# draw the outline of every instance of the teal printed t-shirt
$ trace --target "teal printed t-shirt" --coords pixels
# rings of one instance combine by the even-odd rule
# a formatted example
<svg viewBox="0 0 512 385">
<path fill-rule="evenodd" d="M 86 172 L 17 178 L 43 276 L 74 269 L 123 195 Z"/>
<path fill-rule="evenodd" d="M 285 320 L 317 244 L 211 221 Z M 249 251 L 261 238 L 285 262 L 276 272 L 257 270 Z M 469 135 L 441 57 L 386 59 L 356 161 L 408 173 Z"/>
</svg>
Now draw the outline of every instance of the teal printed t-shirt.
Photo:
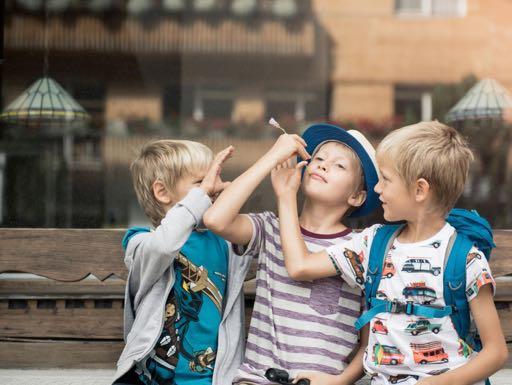
<svg viewBox="0 0 512 385">
<path fill-rule="evenodd" d="M 229 253 L 226 241 L 209 231 L 194 231 L 182 248 L 174 263 L 176 280 L 166 302 L 165 317 L 163 329 L 155 347 L 145 359 L 138 364 L 136 370 L 143 384 L 160 385 L 196 385 L 211 384 L 217 349 L 218 331 L 222 317 L 223 299 L 226 287 Z"/>
</svg>

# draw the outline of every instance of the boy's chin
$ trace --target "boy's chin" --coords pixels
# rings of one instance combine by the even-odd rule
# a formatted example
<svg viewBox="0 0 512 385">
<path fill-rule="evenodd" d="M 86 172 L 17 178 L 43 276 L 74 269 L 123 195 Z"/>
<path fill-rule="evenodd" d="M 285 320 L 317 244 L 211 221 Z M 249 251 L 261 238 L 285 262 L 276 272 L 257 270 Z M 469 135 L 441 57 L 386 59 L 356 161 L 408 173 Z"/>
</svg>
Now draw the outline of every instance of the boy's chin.
<svg viewBox="0 0 512 385">
<path fill-rule="evenodd" d="M 398 220 L 390 213 L 386 210 L 384 208 L 383 212 L 383 216 L 384 218 L 387 222 L 393 222 Z"/>
<path fill-rule="evenodd" d="M 389 214 L 391 213 L 386 213 L 386 211 L 384 211 L 383 218 L 388 222 L 398 222 L 406 220 L 402 217 L 402 218 L 395 215 Z"/>
</svg>

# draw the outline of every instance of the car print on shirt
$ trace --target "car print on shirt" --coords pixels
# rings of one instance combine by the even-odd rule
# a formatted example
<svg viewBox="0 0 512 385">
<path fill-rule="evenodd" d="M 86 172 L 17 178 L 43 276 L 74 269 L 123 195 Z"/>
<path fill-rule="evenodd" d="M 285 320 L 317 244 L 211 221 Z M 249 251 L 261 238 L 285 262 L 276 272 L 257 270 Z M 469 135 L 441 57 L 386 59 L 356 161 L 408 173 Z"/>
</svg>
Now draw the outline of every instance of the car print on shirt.
<svg viewBox="0 0 512 385">
<path fill-rule="evenodd" d="M 382 278 L 391 278 L 395 275 L 396 271 L 394 265 L 390 256 L 387 256 L 385 259 L 382 274 Z"/>
<path fill-rule="evenodd" d="M 411 283 L 403 289 L 402 294 L 406 299 L 411 299 L 418 303 L 422 303 L 427 305 L 433 303 L 437 298 L 436 291 L 430 287 L 426 286 L 425 282 L 415 282 Z"/>
<path fill-rule="evenodd" d="M 404 356 L 397 347 L 388 345 L 384 345 L 376 343 L 373 348 L 373 353 L 372 360 L 375 364 L 382 365 L 396 365 L 404 363 Z"/>
<path fill-rule="evenodd" d="M 458 355 L 462 357 L 467 358 L 473 353 L 473 350 L 463 339 L 459 338 L 459 342 Z"/>
<path fill-rule="evenodd" d="M 468 266 L 477 259 L 481 259 L 483 257 L 479 254 L 481 253 L 474 252 L 467 254 L 466 265 L 467 266 Z"/>
<path fill-rule="evenodd" d="M 478 277 L 472 281 L 469 287 L 466 291 L 466 296 L 471 297 L 478 294 L 480 288 L 486 284 L 491 283 L 492 285 L 493 281 L 493 280 L 487 269 L 483 268 L 481 273 L 479 277 Z"/>
<path fill-rule="evenodd" d="M 429 273 L 435 275 L 433 276 L 438 276 L 441 272 L 441 267 L 432 267 L 430 261 L 424 258 L 409 258 L 404 264 L 402 268 L 402 272 L 415 273 Z"/>
<path fill-rule="evenodd" d="M 412 378 L 418 380 L 419 378 L 419 376 L 415 375 L 397 374 L 399 375 L 393 375 L 388 378 L 388 379 L 391 384 L 395 384 L 400 383 L 406 381 L 410 378 Z"/>
<path fill-rule="evenodd" d="M 483 268 L 480 276 L 477 280 L 478 286 L 479 289 L 486 284 L 491 283 L 493 283 L 493 279 L 489 273 L 486 268 Z"/>
<path fill-rule="evenodd" d="M 346 248 L 343 253 L 345 257 L 348 261 L 353 271 L 355 278 L 356 282 L 362 285 L 364 282 L 364 268 L 362 263 L 365 255 L 361 252 L 359 255 L 355 252 Z"/>
<path fill-rule="evenodd" d="M 428 374 L 432 376 L 434 376 L 442 374 L 450 370 L 448 369 L 450 368 L 444 368 L 442 369 L 434 370 L 427 373 Z"/>
<path fill-rule="evenodd" d="M 432 331 L 435 335 L 436 334 L 440 331 L 441 327 L 441 324 L 438 324 L 432 323 L 428 320 L 425 320 L 421 319 L 411 323 L 406 327 L 405 332 L 407 332 L 413 335 L 414 336 L 425 333 Z"/>
<path fill-rule="evenodd" d="M 419 344 L 415 343 L 411 343 L 410 345 L 412 349 L 414 362 L 422 365 L 436 363 L 444 363 L 448 362 L 448 354 L 444 350 L 440 341 L 434 341 L 436 342 L 423 343 Z"/>
<path fill-rule="evenodd" d="M 377 318 L 373 324 L 372 329 L 371 329 L 373 333 L 388 335 L 388 329 L 383 323 L 381 319 Z"/>
</svg>

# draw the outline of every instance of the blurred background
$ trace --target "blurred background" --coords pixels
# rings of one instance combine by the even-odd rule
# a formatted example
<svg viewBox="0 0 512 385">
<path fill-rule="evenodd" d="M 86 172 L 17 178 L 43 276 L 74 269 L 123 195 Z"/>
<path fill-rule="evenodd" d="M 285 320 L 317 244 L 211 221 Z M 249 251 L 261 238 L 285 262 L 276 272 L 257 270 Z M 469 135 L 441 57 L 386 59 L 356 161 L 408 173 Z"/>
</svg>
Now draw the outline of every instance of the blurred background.
<svg viewBox="0 0 512 385">
<path fill-rule="evenodd" d="M 266 123 L 272 116 L 289 132 L 300 133 L 312 122 L 331 122 L 348 129 L 359 129 L 375 144 L 392 129 L 417 121 L 435 119 L 452 124 L 468 137 L 477 157 L 470 180 L 458 206 L 478 209 L 495 227 L 512 228 L 512 208 L 508 202 L 511 190 L 510 119 L 512 80 L 512 0 L 78 0 L 5 0 L 1 9 L 0 136 L 0 227 L 120 227 L 148 223 L 137 204 L 128 169 L 138 146 L 153 138 L 191 139 L 203 142 L 217 151 L 232 143 L 236 148 L 235 158 L 228 162 L 223 173 L 226 180 L 236 177 L 268 149 L 280 132 Z M 265 181 L 243 210 L 258 211 L 276 207 L 269 180 Z M 357 227 L 381 219 L 379 214 L 349 223 Z"/>
</svg>

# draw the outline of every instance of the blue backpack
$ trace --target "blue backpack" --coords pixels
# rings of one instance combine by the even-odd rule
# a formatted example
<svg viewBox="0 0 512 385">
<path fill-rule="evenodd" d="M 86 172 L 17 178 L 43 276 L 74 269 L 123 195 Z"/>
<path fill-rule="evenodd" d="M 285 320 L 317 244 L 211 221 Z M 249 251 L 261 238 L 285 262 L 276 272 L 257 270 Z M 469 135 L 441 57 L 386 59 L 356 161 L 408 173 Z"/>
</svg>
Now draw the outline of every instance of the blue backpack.
<svg viewBox="0 0 512 385">
<path fill-rule="evenodd" d="M 476 246 L 485 256 L 489 261 L 491 252 L 494 246 L 492 230 L 487 220 L 482 217 L 474 210 L 452 209 L 447 218 L 447 222 L 454 227 L 456 231 L 450 239 L 446 252 L 443 277 L 445 306 L 441 307 L 416 304 L 411 301 L 405 303 L 377 298 L 377 292 L 381 278 L 385 257 L 388 253 L 395 239 L 400 232 L 403 225 L 384 225 L 377 230 L 371 247 L 365 287 L 366 312 L 357 320 L 355 326 L 359 330 L 375 316 L 380 313 L 385 312 L 410 314 L 428 318 L 441 318 L 449 315 L 460 338 L 476 351 L 481 351 L 481 343 L 479 337 L 471 325 L 470 311 L 466 296 L 466 259 L 472 247 Z M 489 385 L 489 379 L 485 382 Z"/>
</svg>

